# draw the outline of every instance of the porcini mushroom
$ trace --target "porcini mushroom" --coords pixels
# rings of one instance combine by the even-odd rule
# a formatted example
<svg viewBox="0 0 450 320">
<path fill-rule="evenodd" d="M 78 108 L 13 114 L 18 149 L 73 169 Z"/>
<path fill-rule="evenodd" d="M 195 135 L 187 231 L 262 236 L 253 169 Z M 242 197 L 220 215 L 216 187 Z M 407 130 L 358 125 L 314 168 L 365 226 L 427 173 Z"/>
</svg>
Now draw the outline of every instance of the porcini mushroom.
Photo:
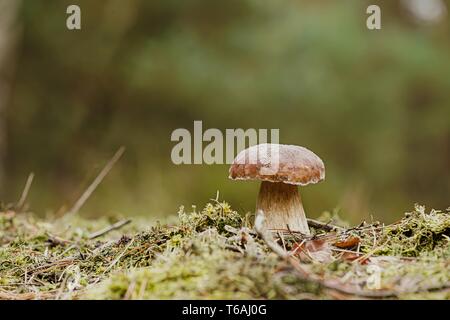
<svg viewBox="0 0 450 320">
<path fill-rule="evenodd" d="M 262 210 L 266 217 L 266 228 L 271 229 L 289 229 L 306 235 L 310 234 L 306 217 L 301 198 L 298 191 L 298 186 L 304 186 L 322 181 L 325 177 L 325 169 L 323 161 L 311 151 L 303 147 L 291 145 L 271 144 L 258 144 L 242 151 L 236 156 L 229 170 L 229 178 L 235 180 L 262 180 L 255 210 Z"/>
</svg>

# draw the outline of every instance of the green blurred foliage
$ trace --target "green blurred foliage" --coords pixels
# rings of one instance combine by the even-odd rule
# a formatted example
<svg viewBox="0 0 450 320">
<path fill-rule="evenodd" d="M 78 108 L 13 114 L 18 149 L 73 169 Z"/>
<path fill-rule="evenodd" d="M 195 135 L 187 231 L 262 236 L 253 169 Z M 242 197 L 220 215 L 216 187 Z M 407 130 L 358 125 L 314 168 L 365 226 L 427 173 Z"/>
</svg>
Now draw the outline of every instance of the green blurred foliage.
<svg viewBox="0 0 450 320">
<path fill-rule="evenodd" d="M 319 185 L 302 188 L 306 209 L 311 217 L 340 206 L 346 218 L 356 221 L 373 216 L 388 222 L 396 219 L 416 202 L 437 208 L 447 207 L 450 188 L 450 33 L 448 18 L 437 25 L 419 25 L 400 9 L 399 1 L 376 1 L 382 8 L 382 31 L 368 31 L 365 25 L 367 1 L 172 0 L 38 1 L 25 1 L 19 18 L 24 28 L 17 54 L 17 71 L 12 102 L 8 112 L 7 193 L 4 198 L 15 201 L 29 172 L 34 170 L 36 177 L 29 199 L 32 209 L 57 211 L 62 205 L 73 203 L 119 146 L 127 146 L 125 155 L 83 208 L 84 214 L 101 215 L 112 212 L 161 216 L 175 213 L 180 204 L 203 203 L 215 196 L 216 190 L 239 210 L 252 211 L 259 183 L 229 181 L 227 165 L 172 165 L 170 133 L 177 128 L 193 129 L 193 120 L 203 120 L 204 128 L 280 128 L 280 142 L 305 146 L 317 153 L 326 162 L 327 180 Z M 65 28 L 66 6 L 77 3 L 82 9 L 82 31 L 69 31 Z"/>
</svg>

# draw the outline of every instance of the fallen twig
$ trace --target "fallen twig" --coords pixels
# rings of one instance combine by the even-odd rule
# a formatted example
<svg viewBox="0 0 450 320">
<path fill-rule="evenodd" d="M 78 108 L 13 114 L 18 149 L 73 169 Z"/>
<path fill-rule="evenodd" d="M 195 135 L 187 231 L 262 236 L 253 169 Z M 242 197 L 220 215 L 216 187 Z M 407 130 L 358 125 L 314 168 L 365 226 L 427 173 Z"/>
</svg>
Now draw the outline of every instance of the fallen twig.
<svg viewBox="0 0 450 320">
<path fill-rule="evenodd" d="M 34 292 L 22 293 L 13 293 L 1 290 L 0 291 L 0 300 L 25 300 L 46 299 L 50 299 L 54 297 L 54 291 L 44 292 L 32 293 Z"/>
<path fill-rule="evenodd" d="M 263 227 L 265 218 L 264 214 L 262 210 L 258 210 L 258 211 L 255 218 L 255 229 L 267 246 L 280 257 L 286 260 L 290 258 L 290 255 L 278 245 L 277 245 L 273 239 L 271 234 Z"/>
<path fill-rule="evenodd" d="M 317 229 L 321 229 L 327 231 L 343 231 L 344 229 L 344 228 L 328 223 L 324 223 L 313 219 L 307 218 L 308 225 L 313 227 Z"/>
<path fill-rule="evenodd" d="M 89 186 L 82 195 L 77 201 L 71 209 L 67 212 L 65 216 L 69 217 L 78 212 L 80 209 L 103 180 L 115 164 L 120 158 L 124 154 L 125 149 L 122 145 L 101 171 L 99 174 Z"/>
<path fill-rule="evenodd" d="M 34 172 L 30 173 L 28 177 L 25 185 L 20 198 L 16 206 L 16 210 L 20 212 L 23 208 L 29 192 L 31 186 L 34 178 Z"/>
<path fill-rule="evenodd" d="M 91 234 L 89 237 L 90 240 L 100 237 L 114 230 L 120 229 L 122 227 L 128 224 L 133 220 L 129 219 L 125 219 L 105 228 Z"/>
</svg>

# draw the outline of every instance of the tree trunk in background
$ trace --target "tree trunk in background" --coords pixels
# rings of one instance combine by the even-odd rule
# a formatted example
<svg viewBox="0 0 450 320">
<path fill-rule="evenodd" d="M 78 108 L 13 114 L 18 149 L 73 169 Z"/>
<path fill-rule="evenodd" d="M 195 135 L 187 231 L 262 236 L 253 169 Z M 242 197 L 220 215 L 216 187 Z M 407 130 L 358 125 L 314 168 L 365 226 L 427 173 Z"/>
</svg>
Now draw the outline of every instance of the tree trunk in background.
<svg viewBox="0 0 450 320">
<path fill-rule="evenodd" d="M 14 63 L 15 57 L 14 53 L 19 32 L 17 21 L 21 0 L 0 0 L 0 196 L 3 197 L 5 185 L 5 159 L 7 143 L 7 130 L 6 111 L 10 99 L 12 84 L 12 80 L 14 72 Z"/>
</svg>

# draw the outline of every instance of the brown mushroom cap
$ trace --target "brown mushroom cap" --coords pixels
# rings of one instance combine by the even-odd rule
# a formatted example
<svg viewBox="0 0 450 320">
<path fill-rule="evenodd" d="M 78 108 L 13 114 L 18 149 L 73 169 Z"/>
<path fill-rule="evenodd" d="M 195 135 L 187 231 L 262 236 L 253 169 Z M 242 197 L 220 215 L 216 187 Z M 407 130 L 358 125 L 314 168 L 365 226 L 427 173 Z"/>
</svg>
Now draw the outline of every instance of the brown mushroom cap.
<svg viewBox="0 0 450 320">
<path fill-rule="evenodd" d="M 292 145 L 260 144 L 251 147 L 242 151 L 237 155 L 232 164 L 229 171 L 229 178 L 235 180 L 257 180 L 273 182 L 282 182 L 288 184 L 299 185 L 303 186 L 317 183 L 325 179 L 325 169 L 323 161 L 315 154 L 311 151 L 303 147 Z M 273 159 L 273 154 L 277 147 L 279 156 Z"/>
</svg>

